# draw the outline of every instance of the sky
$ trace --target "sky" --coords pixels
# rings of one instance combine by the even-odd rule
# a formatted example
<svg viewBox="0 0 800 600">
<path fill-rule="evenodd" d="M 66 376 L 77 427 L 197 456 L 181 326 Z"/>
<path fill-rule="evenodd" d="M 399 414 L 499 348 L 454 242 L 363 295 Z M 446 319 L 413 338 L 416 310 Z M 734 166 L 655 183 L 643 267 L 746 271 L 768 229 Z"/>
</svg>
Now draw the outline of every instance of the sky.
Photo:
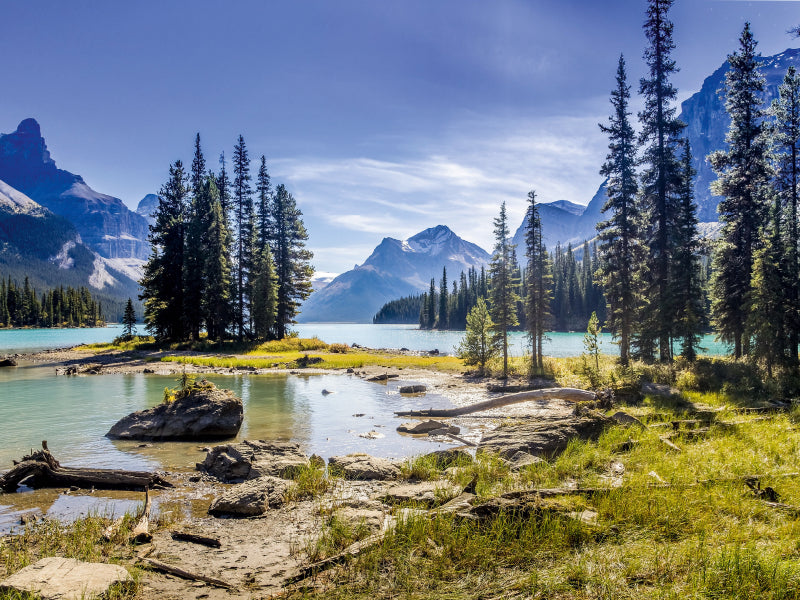
<svg viewBox="0 0 800 600">
<path fill-rule="evenodd" d="M 164 183 L 170 163 L 179 158 L 189 165 L 197 131 L 210 166 L 216 168 L 221 151 L 230 158 L 237 137 L 243 134 L 256 172 L 256 159 L 265 154 L 273 184 L 284 183 L 302 210 L 317 273 L 340 273 L 364 261 L 385 236 L 404 239 L 428 227 L 445 224 L 462 237 L 491 251 L 493 221 L 505 200 L 512 232 L 522 222 L 528 190 L 535 189 L 541 203 L 564 199 L 587 205 L 603 180 L 598 172 L 608 148 L 597 123 L 607 121 L 618 56 L 625 55 L 637 109 L 638 80 L 643 74 L 645 0 L 310 0 L 300 2 L 241 0 L 233 2 L 144 0 L 125 2 L 40 0 L 35 2 L 0 1 L 0 132 L 10 133 L 24 117 L 36 118 L 57 166 L 81 175 L 94 190 L 121 198 L 131 208 Z M 800 23 L 800 0 L 677 0 L 672 8 L 679 100 L 687 99 L 736 47 L 744 22 L 749 21 L 764 56 L 800 45 L 786 30 Z"/>
</svg>

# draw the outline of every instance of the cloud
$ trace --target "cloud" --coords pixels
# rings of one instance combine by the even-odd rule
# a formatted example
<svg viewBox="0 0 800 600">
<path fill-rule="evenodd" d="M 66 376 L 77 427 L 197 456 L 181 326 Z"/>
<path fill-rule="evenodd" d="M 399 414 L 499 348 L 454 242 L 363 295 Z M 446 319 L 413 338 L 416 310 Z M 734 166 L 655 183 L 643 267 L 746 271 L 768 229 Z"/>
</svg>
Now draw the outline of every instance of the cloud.
<svg viewBox="0 0 800 600">
<path fill-rule="evenodd" d="M 392 161 L 374 156 L 337 157 L 299 156 L 274 161 L 274 173 L 290 186 L 308 219 L 315 223 L 313 239 L 325 247 L 340 243 L 343 230 L 353 232 L 351 242 L 365 246 L 374 242 L 373 246 L 356 258 L 350 252 L 347 263 L 333 264 L 334 256 L 327 252 L 323 268 L 330 271 L 345 270 L 354 262 L 362 262 L 381 237 L 407 238 L 425 228 L 440 224 L 448 225 L 459 235 L 490 250 L 493 243 L 493 222 L 503 201 L 507 202 L 510 229 L 516 230 L 524 215 L 527 192 L 536 188 L 541 203 L 565 199 L 581 204 L 587 204 L 603 180 L 598 172 L 607 151 L 607 141 L 596 125 L 606 117 L 564 117 L 529 119 L 490 119 L 474 117 L 460 121 L 439 138 L 406 140 L 402 147 L 393 148 Z M 323 258 L 316 252 L 315 263 Z"/>
</svg>

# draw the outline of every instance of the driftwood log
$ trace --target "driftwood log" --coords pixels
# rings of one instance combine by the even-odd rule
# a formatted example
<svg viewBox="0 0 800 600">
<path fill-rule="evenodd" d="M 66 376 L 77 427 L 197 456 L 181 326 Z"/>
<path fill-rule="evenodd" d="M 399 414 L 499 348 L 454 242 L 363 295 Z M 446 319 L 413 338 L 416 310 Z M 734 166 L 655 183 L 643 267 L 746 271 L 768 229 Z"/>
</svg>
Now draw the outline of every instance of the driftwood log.
<svg viewBox="0 0 800 600">
<path fill-rule="evenodd" d="M 551 400 L 558 399 L 576 402 L 589 402 L 597 400 L 597 396 L 595 392 L 573 388 L 548 388 L 506 395 L 467 406 L 449 409 L 432 409 L 416 411 L 409 411 L 395 412 L 396 416 L 413 417 L 454 417 L 474 413 L 518 403 L 535 400 Z"/>
<path fill-rule="evenodd" d="M 204 582 L 221 588 L 230 589 L 235 588 L 231 583 L 199 573 L 192 572 L 154 559 L 147 558 L 143 558 L 141 562 L 146 566 L 156 570 L 183 578 L 188 580 Z"/>
<path fill-rule="evenodd" d="M 172 487 L 170 483 L 156 474 L 151 472 L 110 469 L 76 468 L 62 466 L 47 449 L 47 441 L 42 441 L 43 449 L 26 456 L 11 469 L 0 477 L 0 489 L 6 492 L 14 492 L 22 481 L 29 480 L 31 487 L 70 487 L 75 486 L 81 488 L 144 490 L 149 488 Z"/>
</svg>

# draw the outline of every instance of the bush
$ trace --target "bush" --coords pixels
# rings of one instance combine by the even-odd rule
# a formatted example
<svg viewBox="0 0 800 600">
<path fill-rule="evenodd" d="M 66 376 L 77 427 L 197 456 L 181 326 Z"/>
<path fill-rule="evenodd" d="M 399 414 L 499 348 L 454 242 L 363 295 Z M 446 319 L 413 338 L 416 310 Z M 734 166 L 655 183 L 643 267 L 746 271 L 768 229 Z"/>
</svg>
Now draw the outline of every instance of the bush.
<svg viewBox="0 0 800 600">
<path fill-rule="evenodd" d="M 348 351 L 350 347 L 346 344 L 340 343 L 334 343 L 329 345 L 328 350 L 332 353 L 339 353 L 344 354 Z"/>
</svg>

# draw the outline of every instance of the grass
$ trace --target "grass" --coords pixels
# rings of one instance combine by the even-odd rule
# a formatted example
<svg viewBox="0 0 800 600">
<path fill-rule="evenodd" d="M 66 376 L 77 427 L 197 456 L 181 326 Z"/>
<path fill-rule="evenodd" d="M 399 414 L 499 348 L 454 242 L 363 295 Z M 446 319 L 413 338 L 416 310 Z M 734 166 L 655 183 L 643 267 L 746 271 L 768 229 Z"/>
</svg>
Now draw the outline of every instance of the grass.
<svg viewBox="0 0 800 600">
<path fill-rule="evenodd" d="M 499 457 L 480 454 L 477 461 L 448 472 L 451 479 L 462 486 L 477 476 L 478 503 L 509 490 L 570 485 L 609 488 L 608 492 L 589 497 L 571 494 L 546 501 L 529 519 L 506 513 L 483 525 L 445 515 L 407 517 L 378 545 L 331 574 L 331 585 L 318 592 L 295 592 L 293 597 L 353 598 L 543 598 L 566 599 L 605 598 L 800 598 L 800 513 L 775 509 L 758 499 L 741 479 L 755 474 L 780 493 L 780 502 L 800 507 L 800 478 L 796 475 L 800 436 L 795 424 L 800 418 L 799 411 L 762 416 L 741 414 L 726 392 L 689 392 L 682 398 L 645 397 L 642 401 L 621 408 L 654 424 L 686 417 L 688 401 L 719 408 L 706 438 L 673 437 L 681 452 L 668 449 L 658 438 L 672 429 L 655 426 L 645 431 L 613 426 L 594 442 L 573 441 L 557 459 L 529 466 L 514 474 Z M 403 468 L 403 476 L 433 480 L 442 473 L 427 457 L 409 460 Z M 613 462 L 624 464 L 623 487 L 611 488 L 610 468 Z M 587 510 L 597 513 L 596 524 L 586 524 L 569 514 Z M 640 443 L 620 454 L 619 445 L 633 437 Z M 327 540 L 341 535 L 330 529 Z"/>
<path fill-rule="evenodd" d="M 12 536 L 0 537 L 0 580 L 42 558 L 56 556 L 76 559 L 89 562 L 116 563 L 133 560 L 135 548 L 127 543 L 130 532 L 135 523 L 133 517 L 126 515 L 120 528 L 108 542 L 102 538 L 103 531 L 110 523 L 112 519 L 96 516 L 90 516 L 79 519 L 72 523 L 66 524 L 50 519 L 46 519 L 26 524 L 23 530 Z M 135 598 L 140 574 L 138 569 L 131 569 L 134 585 L 122 585 L 112 588 L 108 595 L 109 600 Z M 25 600 L 37 598 L 37 596 L 5 590 L 0 592 L 0 600 Z"/>
</svg>

